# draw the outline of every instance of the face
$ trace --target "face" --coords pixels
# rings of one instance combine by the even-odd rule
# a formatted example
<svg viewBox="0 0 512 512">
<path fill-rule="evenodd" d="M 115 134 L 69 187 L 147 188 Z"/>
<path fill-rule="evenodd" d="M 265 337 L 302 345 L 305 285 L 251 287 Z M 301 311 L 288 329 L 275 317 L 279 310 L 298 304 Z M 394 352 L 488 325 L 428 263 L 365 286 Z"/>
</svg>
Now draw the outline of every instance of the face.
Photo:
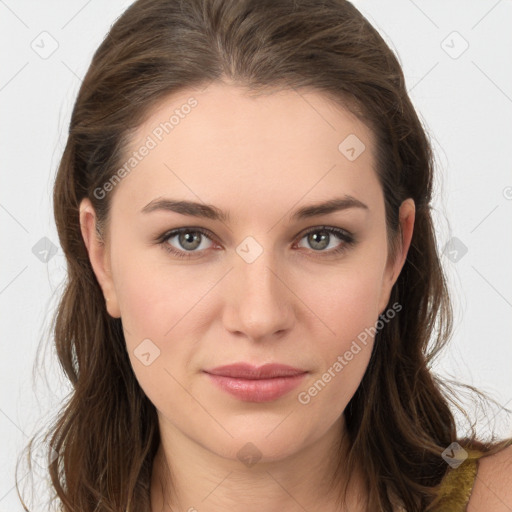
<svg viewBox="0 0 512 512">
<path fill-rule="evenodd" d="M 374 329 L 380 313 L 386 314 L 390 291 L 403 265 L 412 232 L 415 208 L 411 200 L 404 202 L 400 211 L 404 246 L 394 260 L 388 259 L 384 198 L 375 172 L 373 134 L 364 124 L 317 92 L 281 91 L 254 98 L 232 85 L 214 84 L 203 90 L 182 91 L 160 103 L 133 137 L 121 181 L 105 186 L 112 204 L 105 247 L 97 243 L 94 234 L 94 211 L 87 199 L 81 205 L 82 232 L 111 316 L 122 318 L 128 353 L 139 384 L 157 409 L 161 427 L 224 457 L 235 459 L 240 449 L 251 442 L 267 460 L 285 458 L 320 439 L 336 426 L 362 378 L 372 351 Z M 287 365 L 299 370 L 294 377 L 276 371 L 280 378 L 252 379 L 210 375 L 214 368 L 237 363 Z M 193 211 L 173 206 L 164 200 L 199 203 Z M 310 206 L 336 200 L 338 208 L 311 210 Z"/>
</svg>

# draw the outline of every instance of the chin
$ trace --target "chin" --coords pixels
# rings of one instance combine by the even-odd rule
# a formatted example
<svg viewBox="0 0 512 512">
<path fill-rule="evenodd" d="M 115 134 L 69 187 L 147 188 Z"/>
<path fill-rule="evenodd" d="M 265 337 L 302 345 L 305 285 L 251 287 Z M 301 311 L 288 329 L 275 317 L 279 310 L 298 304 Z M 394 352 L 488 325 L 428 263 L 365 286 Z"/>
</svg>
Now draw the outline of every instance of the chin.
<svg viewBox="0 0 512 512">
<path fill-rule="evenodd" d="M 205 443 L 212 451 L 225 458 L 239 461 L 247 467 L 251 467 L 256 464 L 268 463 L 283 460 L 301 451 L 306 445 L 305 433 L 299 429 L 294 430 L 277 427 L 275 422 L 271 428 L 259 428 L 253 423 L 237 430 L 236 434 L 232 431 L 234 437 L 223 436 L 222 442 L 217 438 L 213 444 L 211 437 Z"/>
</svg>

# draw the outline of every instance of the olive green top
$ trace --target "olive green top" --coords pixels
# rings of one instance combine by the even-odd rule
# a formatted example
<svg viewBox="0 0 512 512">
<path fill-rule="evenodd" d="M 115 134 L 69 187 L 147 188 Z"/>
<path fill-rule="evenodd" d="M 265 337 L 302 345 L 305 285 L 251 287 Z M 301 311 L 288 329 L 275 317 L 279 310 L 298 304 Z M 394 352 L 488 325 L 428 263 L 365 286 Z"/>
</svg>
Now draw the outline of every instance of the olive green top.
<svg viewBox="0 0 512 512">
<path fill-rule="evenodd" d="M 435 508 L 435 512 L 465 512 L 471 495 L 475 481 L 478 468 L 478 460 L 484 454 L 477 450 L 468 450 L 468 456 L 459 466 L 450 468 L 444 476 L 440 486 L 439 500 Z"/>
</svg>

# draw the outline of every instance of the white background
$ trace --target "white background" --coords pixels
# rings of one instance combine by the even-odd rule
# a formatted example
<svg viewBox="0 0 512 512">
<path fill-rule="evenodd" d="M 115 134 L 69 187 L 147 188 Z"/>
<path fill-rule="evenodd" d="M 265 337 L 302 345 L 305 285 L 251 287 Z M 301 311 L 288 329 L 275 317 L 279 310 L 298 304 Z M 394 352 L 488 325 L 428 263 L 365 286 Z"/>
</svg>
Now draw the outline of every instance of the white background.
<svg viewBox="0 0 512 512">
<path fill-rule="evenodd" d="M 503 405 L 512 405 L 512 235 L 512 0 L 392 0 L 354 1 L 400 58 L 411 98 L 433 142 L 437 164 L 436 215 L 440 252 L 454 236 L 468 249 L 443 255 L 455 309 L 455 327 L 452 342 L 435 367 L 437 371 L 490 393 Z M 49 325 L 63 283 L 65 263 L 54 226 L 51 198 L 54 177 L 65 142 L 71 110 L 81 80 L 98 45 L 115 19 L 131 4 L 131 0 L 16 1 L 0 0 L 0 160 L 1 164 L 0 221 L 3 242 L 0 272 L 0 327 L 3 339 L 0 345 L 0 512 L 21 510 L 14 487 L 13 473 L 16 457 L 35 430 L 39 430 L 68 389 L 52 353 Z M 52 397 L 43 378 L 32 375 L 35 355 L 39 345 L 48 346 L 45 360 Z M 41 261 L 32 250 L 44 250 L 45 236 L 58 250 L 47 262 Z M 37 54 L 52 49 L 52 44 L 59 45 L 51 56 Z M 480 423 L 484 430 L 494 415 L 490 415 Z M 510 422 L 500 432 L 512 435 Z"/>
</svg>

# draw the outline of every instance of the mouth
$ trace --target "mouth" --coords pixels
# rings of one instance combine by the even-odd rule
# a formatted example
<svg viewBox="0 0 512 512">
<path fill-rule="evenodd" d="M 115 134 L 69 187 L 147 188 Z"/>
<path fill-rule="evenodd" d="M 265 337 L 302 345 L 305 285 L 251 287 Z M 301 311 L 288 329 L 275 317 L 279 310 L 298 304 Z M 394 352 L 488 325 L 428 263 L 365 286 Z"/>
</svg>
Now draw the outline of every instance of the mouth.
<svg viewBox="0 0 512 512">
<path fill-rule="evenodd" d="M 308 372 L 291 366 L 279 364 L 268 364 L 258 367 L 245 363 L 238 363 L 205 370 L 203 371 L 217 387 L 242 401 L 255 402 L 267 402 L 276 400 L 288 393 L 300 384 Z"/>
</svg>

